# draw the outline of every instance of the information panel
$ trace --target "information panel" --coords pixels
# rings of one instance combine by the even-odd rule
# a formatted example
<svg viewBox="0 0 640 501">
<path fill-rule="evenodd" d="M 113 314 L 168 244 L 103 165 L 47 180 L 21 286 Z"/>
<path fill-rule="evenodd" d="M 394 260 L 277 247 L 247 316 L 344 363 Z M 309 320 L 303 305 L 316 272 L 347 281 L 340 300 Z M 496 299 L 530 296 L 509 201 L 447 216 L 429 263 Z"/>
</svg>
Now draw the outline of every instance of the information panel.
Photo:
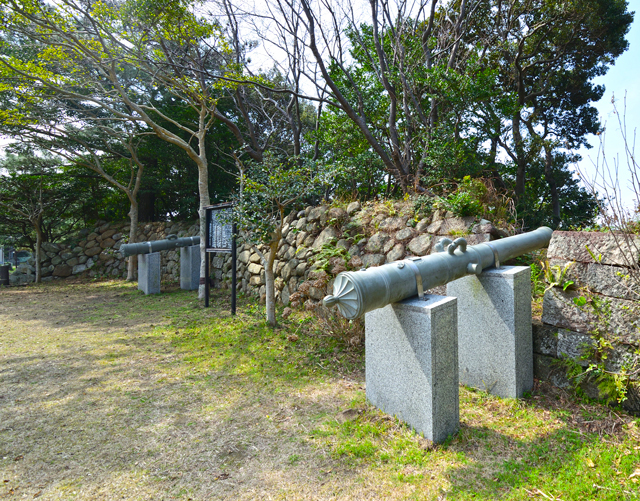
<svg viewBox="0 0 640 501">
<path fill-rule="evenodd" d="M 231 252 L 232 248 L 233 230 L 231 221 L 231 215 L 232 207 L 226 206 L 214 206 L 206 210 L 210 212 L 208 219 L 208 235 L 207 250 L 218 252 Z"/>
<path fill-rule="evenodd" d="M 235 316 L 236 308 L 237 272 L 236 239 L 235 240 L 237 230 L 235 226 L 232 222 L 232 213 L 233 207 L 232 203 L 224 203 L 205 207 L 206 215 L 206 223 L 205 248 L 206 252 L 205 267 L 205 278 L 200 282 L 205 284 L 205 307 L 209 307 L 210 291 L 212 280 L 210 274 L 210 257 L 218 253 L 231 253 L 232 272 L 231 295 L 231 313 Z"/>
</svg>

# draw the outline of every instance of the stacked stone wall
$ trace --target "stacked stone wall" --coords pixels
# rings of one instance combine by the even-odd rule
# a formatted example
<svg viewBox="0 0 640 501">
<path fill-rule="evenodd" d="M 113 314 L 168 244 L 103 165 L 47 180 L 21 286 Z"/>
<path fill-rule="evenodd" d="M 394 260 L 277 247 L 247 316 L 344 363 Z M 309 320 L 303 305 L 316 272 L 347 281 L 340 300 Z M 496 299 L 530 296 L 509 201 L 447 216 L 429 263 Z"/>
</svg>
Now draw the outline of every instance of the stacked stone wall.
<svg viewBox="0 0 640 501">
<path fill-rule="evenodd" d="M 566 376 L 567 362 L 587 368 L 591 364 L 602 364 L 609 375 L 636 372 L 640 366 L 640 289 L 637 276 L 634 280 L 634 263 L 640 263 L 640 237 L 628 240 L 618 234 L 595 232 L 563 232 L 555 231 L 547 253 L 548 263 L 558 271 L 567 269 L 563 282 L 574 281 L 565 291 L 561 285 L 545 291 L 541 321 L 534 321 L 533 331 L 535 372 L 538 377 L 549 380 L 564 388 L 572 383 Z M 635 411 L 640 411 L 640 394 L 635 390 L 629 394 L 625 405 Z M 604 396 L 595 384 L 586 384 L 582 388 L 591 396 L 597 399 Z M 636 381 L 640 378 L 636 374 L 631 377 Z"/>
<path fill-rule="evenodd" d="M 279 245 L 274 266 L 277 301 L 287 304 L 303 283 L 316 279 L 322 255 L 332 248 L 339 252 L 324 265 L 329 279 L 341 271 L 379 265 L 412 256 L 423 256 L 431 253 L 438 236 L 458 237 L 463 235 L 470 245 L 486 242 L 507 234 L 488 221 L 475 217 L 455 217 L 451 214 L 438 211 L 427 217 L 417 216 L 412 203 L 406 202 L 352 203 L 345 207 L 334 207 L 326 205 L 310 207 L 287 216 L 283 228 L 283 238 Z M 245 243 L 238 246 L 238 289 L 244 292 L 257 295 L 264 299 L 265 291 L 265 272 L 259 255 L 251 245 Z M 227 254 L 218 254 L 212 259 L 214 284 L 219 287 L 229 287 L 231 279 L 231 257 Z M 323 286 L 304 286 L 305 299 L 316 303 L 331 291 L 332 281 L 328 280 Z M 261 252 L 267 252 L 267 248 L 261 247 Z"/>
<path fill-rule="evenodd" d="M 42 243 L 42 280 L 46 281 L 73 276 L 95 277 L 100 276 L 125 278 L 127 274 L 126 261 L 119 252 L 120 246 L 128 241 L 130 225 L 126 223 L 111 223 L 102 221 L 91 227 L 84 229 L 64 243 Z M 198 235 L 199 228 L 197 223 L 175 222 L 155 222 L 153 223 L 140 223 L 138 227 L 138 241 L 162 240 L 171 234 L 176 234 L 180 237 Z M 180 272 L 179 258 L 181 253 L 177 250 L 161 252 L 163 281 L 178 281 Z M 21 264 L 10 276 L 10 283 L 15 285 L 33 282 L 35 277 L 35 264 L 32 257 L 28 262 Z"/>
</svg>

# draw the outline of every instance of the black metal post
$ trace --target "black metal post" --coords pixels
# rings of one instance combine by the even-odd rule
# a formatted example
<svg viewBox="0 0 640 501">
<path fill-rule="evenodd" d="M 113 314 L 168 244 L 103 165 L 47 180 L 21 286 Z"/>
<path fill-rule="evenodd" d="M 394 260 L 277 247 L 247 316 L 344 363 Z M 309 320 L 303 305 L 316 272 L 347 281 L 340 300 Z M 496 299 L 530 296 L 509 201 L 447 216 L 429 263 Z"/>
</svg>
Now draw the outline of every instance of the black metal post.
<svg viewBox="0 0 640 501">
<path fill-rule="evenodd" d="M 236 241 L 237 227 L 235 222 L 232 227 L 232 239 L 231 250 L 232 272 L 232 281 L 231 310 L 231 314 L 236 316 L 236 305 L 237 283 L 237 245 Z"/>
<path fill-rule="evenodd" d="M 205 209 L 205 222 L 206 226 L 205 235 L 205 302 L 204 306 L 207 308 L 209 307 L 210 299 L 210 259 L 209 252 L 206 251 L 209 246 L 210 240 L 210 222 L 211 212 L 209 209 Z"/>
</svg>

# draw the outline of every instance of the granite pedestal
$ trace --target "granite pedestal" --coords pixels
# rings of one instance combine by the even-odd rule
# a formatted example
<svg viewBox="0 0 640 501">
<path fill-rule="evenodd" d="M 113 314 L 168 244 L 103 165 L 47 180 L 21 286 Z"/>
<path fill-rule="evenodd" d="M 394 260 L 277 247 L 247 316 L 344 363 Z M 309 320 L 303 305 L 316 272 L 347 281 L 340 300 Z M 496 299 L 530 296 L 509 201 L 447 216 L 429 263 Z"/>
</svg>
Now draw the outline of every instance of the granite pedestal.
<svg viewBox="0 0 640 501">
<path fill-rule="evenodd" d="M 457 360 L 457 314 L 455 298 L 427 295 L 424 300 L 415 297 L 367 313 L 365 319 L 366 395 L 372 404 L 389 414 L 394 415 L 434 442 L 442 442 L 459 428 L 459 402 Z"/>
<path fill-rule="evenodd" d="M 143 291 L 147 295 L 160 293 L 161 263 L 161 256 L 159 252 L 154 253 L 144 254 L 138 255 L 138 289 Z"/>
<path fill-rule="evenodd" d="M 533 389 L 533 364 L 530 267 L 508 267 L 486 270 L 478 276 L 470 275 L 447 284 L 447 295 L 458 298 L 458 346 L 459 378 L 461 383 L 501 397 L 519 398 Z"/>
<path fill-rule="evenodd" d="M 200 265 L 201 261 L 200 256 L 200 245 L 193 245 L 195 246 L 183 247 L 180 250 L 180 287 L 184 290 L 196 290 L 199 288 L 200 270 Z"/>
</svg>

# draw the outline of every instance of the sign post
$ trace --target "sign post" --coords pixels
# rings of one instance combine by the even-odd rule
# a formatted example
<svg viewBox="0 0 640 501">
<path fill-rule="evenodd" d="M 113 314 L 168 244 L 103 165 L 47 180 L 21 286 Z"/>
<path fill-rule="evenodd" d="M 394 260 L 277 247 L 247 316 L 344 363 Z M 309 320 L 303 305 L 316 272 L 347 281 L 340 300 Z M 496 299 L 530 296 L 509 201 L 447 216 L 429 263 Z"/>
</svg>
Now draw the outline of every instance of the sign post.
<svg viewBox="0 0 640 501">
<path fill-rule="evenodd" d="M 232 315 L 236 315 L 237 273 L 237 252 L 236 241 L 237 229 L 235 224 L 230 223 L 233 207 L 232 203 L 228 202 L 205 207 L 206 227 L 205 256 L 205 307 L 209 307 L 211 282 L 210 273 L 210 253 L 231 253 L 232 269 L 232 282 L 231 311 Z"/>
</svg>

